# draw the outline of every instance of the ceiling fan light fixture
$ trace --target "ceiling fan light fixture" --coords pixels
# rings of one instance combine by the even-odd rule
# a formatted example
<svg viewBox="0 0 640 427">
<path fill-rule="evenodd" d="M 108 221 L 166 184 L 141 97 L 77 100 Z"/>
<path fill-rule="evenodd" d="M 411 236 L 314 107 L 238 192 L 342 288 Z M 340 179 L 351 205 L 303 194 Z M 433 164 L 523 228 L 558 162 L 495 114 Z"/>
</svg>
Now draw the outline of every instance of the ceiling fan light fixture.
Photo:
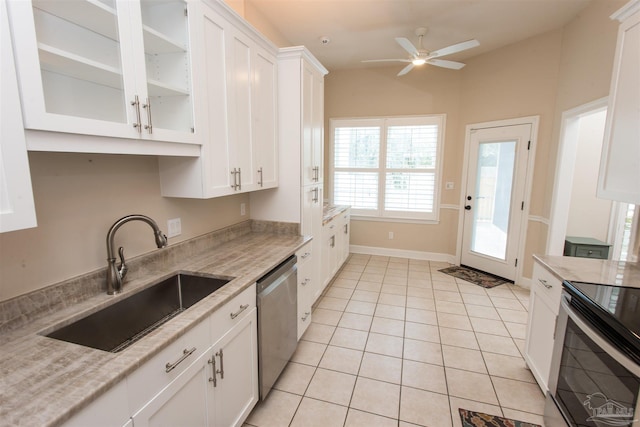
<svg viewBox="0 0 640 427">
<path fill-rule="evenodd" d="M 412 60 L 413 65 L 420 66 L 418 65 L 423 65 L 427 62 L 426 61 L 425 59 L 421 59 L 417 58 L 417 59 Z"/>
</svg>

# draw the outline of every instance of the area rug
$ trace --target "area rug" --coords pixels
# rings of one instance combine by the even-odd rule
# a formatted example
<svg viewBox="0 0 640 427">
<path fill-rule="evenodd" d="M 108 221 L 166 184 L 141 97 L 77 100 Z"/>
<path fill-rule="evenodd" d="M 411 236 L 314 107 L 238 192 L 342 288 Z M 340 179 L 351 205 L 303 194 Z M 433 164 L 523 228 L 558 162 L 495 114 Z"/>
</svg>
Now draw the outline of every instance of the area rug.
<svg viewBox="0 0 640 427">
<path fill-rule="evenodd" d="M 495 276 L 464 266 L 454 266 L 438 270 L 441 272 L 464 280 L 478 285 L 485 288 L 491 288 L 506 283 L 510 283 L 508 280 Z"/>
<path fill-rule="evenodd" d="M 459 411 L 463 427 L 542 427 L 539 425 L 520 421 L 487 414 L 463 409 L 459 407 Z"/>
</svg>

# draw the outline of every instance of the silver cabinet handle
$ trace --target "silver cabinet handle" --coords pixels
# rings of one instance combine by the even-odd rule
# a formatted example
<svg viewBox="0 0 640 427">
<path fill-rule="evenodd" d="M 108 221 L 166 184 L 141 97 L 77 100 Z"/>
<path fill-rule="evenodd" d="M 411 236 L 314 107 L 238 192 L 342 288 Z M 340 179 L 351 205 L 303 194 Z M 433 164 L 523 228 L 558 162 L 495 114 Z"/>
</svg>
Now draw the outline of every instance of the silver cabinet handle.
<svg viewBox="0 0 640 427">
<path fill-rule="evenodd" d="M 302 286 L 306 286 L 310 281 L 310 279 L 309 278 L 305 278 L 301 283 Z"/>
<path fill-rule="evenodd" d="M 224 379 L 224 375 L 223 358 L 223 349 L 221 348 L 215 355 L 220 357 L 220 369 L 215 372 L 218 373 L 219 373 L 221 377 L 221 379 Z"/>
<path fill-rule="evenodd" d="M 331 242 L 330 247 L 333 248 L 335 247 L 335 236 L 332 236 L 331 238 Z"/>
<path fill-rule="evenodd" d="M 261 166 L 257 171 L 259 175 L 259 178 L 258 185 L 260 185 L 260 187 L 263 187 L 263 169 Z"/>
<path fill-rule="evenodd" d="M 215 355 L 210 359 L 209 358 L 208 363 L 212 365 L 212 367 L 213 377 L 209 378 L 209 382 L 212 382 L 214 389 L 217 385 L 216 370 L 216 366 Z"/>
<path fill-rule="evenodd" d="M 235 190 L 237 190 L 238 186 L 239 186 L 237 182 L 237 176 L 238 172 L 236 168 L 234 168 L 233 171 L 229 172 L 233 175 L 233 184 L 230 186 Z"/>
<path fill-rule="evenodd" d="M 344 224 L 344 234 L 348 234 L 348 224 Z"/>
<path fill-rule="evenodd" d="M 301 319 L 303 322 L 307 320 L 310 314 L 310 312 L 305 312 L 305 314 Z"/>
<path fill-rule="evenodd" d="M 143 127 L 149 132 L 147 133 L 152 134 L 152 128 L 153 128 L 152 124 L 151 111 L 151 107 L 149 98 L 146 98 L 146 104 L 143 105 L 143 108 L 145 108 L 147 113 L 147 120 L 148 124 Z"/>
<path fill-rule="evenodd" d="M 303 259 L 305 259 L 311 255 L 311 253 L 310 252 L 306 252 L 300 257 Z"/>
<path fill-rule="evenodd" d="M 165 370 L 167 373 L 171 371 L 176 368 L 176 367 L 196 350 L 196 347 L 194 347 L 190 349 L 185 349 L 183 350 L 183 354 L 176 362 L 172 363 L 168 362 L 165 366 Z"/>
<path fill-rule="evenodd" d="M 318 195 L 319 189 L 317 187 L 310 191 L 315 195 L 312 198 L 312 202 L 317 203 L 319 200 L 319 193 Z"/>
<path fill-rule="evenodd" d="M 540 283 L 548 289 L 551 289 L 553 286 L 547 283 L 547 281 L 543 279 L 538 279 Z"/>
<path fill-rule="evenodd" d="M 131 101 L 131 105 L 134 106 L 136 114 L 136 121 L 133 125 L 134 129 L 135 127 L 139 134 L 140 133 L 142 132 L 141 125 L 141 121 L 140 106 L 139 99 L 138 95 L 135 95 L 134 100 L 135 101 Z"/>
<path fill-rule="evenodd" d="M 335 227 L 335 224 L 331 224 L 329 228 L 332 229 L 336 228 Z"/>
<path fill-rule="evenodd" d="M 230 313 L 230 315 L 231 319 L 235 319 L 235 318 L 249 307 L 249 304 L 243 304 L 245 305 L 240 305 L 240 309 L 237 312 L 233 313 L 234 312 Z"/>
<path fill-rule="evenodd" d="M 238 168 L 238 190 L 241 190 L 242 188 L 241 168 Z"/>
</svg>

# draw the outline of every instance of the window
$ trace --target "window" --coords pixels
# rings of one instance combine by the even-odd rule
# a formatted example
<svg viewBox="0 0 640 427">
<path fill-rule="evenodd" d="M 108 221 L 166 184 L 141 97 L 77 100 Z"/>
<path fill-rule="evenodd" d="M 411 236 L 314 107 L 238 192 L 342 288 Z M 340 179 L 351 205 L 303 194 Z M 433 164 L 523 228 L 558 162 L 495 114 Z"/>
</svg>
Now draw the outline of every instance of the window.
<svg viewBox="0 0 640 427">
<path fill-rule="evenodd" d="M 445 115 L 393 118 L 331 119 L 331 170 L 333 178 L 333 204 L 351 205 L 353 215 L 387 218 L 399 218 L 433 220 L 438 220 L 439 187 Z"/>
</svg>

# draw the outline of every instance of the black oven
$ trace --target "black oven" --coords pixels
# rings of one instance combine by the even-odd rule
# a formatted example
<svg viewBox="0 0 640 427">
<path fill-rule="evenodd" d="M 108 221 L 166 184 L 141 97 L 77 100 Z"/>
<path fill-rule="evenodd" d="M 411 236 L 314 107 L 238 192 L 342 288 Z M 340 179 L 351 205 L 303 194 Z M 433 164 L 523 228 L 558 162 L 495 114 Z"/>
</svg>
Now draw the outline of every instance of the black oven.
<svg viewBox="0 0 640 427">
<path fill-rule="evenodd" d="M 617 426 L 640 427 L 639 399 L 640 387 L 640 289 L 584 283 L 564 282 L 559 316 L 558 316 L 547 400 L 545 407 L 545 427 L 567 426 L 576 427 L 592 427 Z"/>
</svg>

